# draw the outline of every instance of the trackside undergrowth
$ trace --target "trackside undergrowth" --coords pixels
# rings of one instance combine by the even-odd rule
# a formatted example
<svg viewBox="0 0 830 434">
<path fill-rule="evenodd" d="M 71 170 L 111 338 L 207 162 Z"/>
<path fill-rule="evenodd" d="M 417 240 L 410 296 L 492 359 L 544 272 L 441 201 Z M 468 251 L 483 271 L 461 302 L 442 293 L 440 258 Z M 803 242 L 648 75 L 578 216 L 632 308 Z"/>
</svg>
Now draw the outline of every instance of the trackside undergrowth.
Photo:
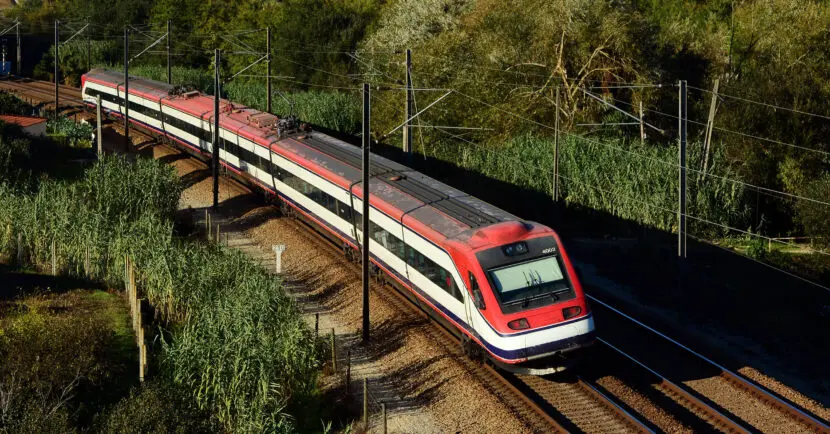
<svg viewBox="0 0 830 434">
<path fill-rule="evenodd" d="M 15 258 L 18 234 L 22 234 L 26 264 L 48 264 L 53 241 L 56 247 L 59 273 L 64 276 L 83 276 L 86 251 L 90 254 L 92 279 L 112 288 L 123 288 L 124 256 L 129 255 L 136 267 L 139 292 L 155 310 L 157 332 L 151 385 L 136 391 L 115 407 L 102 426 L 111 431 L 175 430 L 181 416 L 206 414 L 202 429 L 234 432 L 295 431 L 314 407 L 318 366 L 313 333 L 307 328 L 294 304 L 283 291 L 280 282 L 237 252 L 174 235 L 174 216 L 183 186 L 171 167 L 143 157 L 133 161 L 117 156 L 103 158 L 74 179 L 54 179 L 48 176 L 0 176 L 0 256 Z M 0 160 L 0 173 L 12 173 L 10 163 L 26 158 L 25 146 L 9 147 L 4 139 L 0 140 L 0 154 L 17 155 Z M 183 414 L 164 410 L 164 406 L 178 406 Z M 127 415 L 143 415 L 137 420 Z M 159 407 L 151 412 L 147 406 Z"/>
</svg>

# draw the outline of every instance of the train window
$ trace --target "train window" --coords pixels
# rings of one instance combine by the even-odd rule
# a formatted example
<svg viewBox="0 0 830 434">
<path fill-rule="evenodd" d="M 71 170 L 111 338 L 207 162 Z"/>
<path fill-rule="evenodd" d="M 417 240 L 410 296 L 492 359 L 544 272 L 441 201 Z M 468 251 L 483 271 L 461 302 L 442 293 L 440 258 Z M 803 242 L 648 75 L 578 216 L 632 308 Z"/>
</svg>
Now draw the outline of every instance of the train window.
<svg viewBox="0 0 830 434">
<path fill-rule="evenodd" d="M 335 198 L 328 194 L 325 194 L 325 197 L 326 201 L 325 206 L 328 210 L 336 215 L 337 214 L 337 210 L 338 202 Z"/>
<path fill-rule="evenodd" d="M 402 259 L 404 255 L 404 245 L 402 241 L 394 235 L 372 222 L 370 222 L 370 232 L 373 239 L 391 253 Z"/>
<path fill-rule="evenodd" d="M 406 253 L 407 263 L 428 279 L 458 300 L 462 300 L 462 296 L 455 284 L 452 275 L 447 270 L 440 266 L 430 259 L 410 246 L 406 244 Z"/>
<path fill-rule="evenodd" d="M 350 223 L 352 222 L 352 210 L 350 206 L 344 203 L 338 203 L 338 215 L 344 220 Z"/>
</svg>

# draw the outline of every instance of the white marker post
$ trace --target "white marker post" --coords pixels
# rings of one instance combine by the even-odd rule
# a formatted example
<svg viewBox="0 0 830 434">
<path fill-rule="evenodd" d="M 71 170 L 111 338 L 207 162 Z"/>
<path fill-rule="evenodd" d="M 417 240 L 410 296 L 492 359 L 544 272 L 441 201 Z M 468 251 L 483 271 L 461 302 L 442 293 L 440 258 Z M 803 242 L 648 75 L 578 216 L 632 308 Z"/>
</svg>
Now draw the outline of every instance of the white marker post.
<svg viewBox="0 0 830 434">
<path fill-rule="evenodd" d="M 272 248 L 275 254 L 275 269 L 277 274 L 281 274 L 281 256 L 284 251 L 286 247 L 283 243 L 279 245 L 273 245 Z"/>
</svg>

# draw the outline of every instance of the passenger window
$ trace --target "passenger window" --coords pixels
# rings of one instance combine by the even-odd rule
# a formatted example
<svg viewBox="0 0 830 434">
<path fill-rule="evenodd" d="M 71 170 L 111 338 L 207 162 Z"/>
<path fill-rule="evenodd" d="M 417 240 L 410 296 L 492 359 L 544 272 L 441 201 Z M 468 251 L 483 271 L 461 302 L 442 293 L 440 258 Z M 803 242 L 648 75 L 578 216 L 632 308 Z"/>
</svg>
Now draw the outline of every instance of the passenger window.
<svg viewBox="0 0 830 434">
<path fill-rule="evenodd" d="M 351 209 L 348 205 L 341 202 L 339 202 L 338 205 L 338 215 L 344 220 L 351 223 L 352 219 L 351 218 Z"/>
</svg>

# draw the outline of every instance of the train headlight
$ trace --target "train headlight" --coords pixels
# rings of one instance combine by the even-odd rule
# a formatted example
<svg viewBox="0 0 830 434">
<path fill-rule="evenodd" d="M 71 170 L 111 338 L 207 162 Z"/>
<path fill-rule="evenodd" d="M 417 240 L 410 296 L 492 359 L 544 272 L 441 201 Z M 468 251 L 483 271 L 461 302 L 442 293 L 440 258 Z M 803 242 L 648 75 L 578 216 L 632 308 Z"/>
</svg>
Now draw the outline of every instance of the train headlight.
<svg viewBox="0 0 830 434">
<path fill-rule="evenodd" d="M 520 242 L 512 244 L 503 247 L 503 251 L 506 256 L 515 256 L 524 254 L 528 252 L 528 245 L 524 242 Z"/>
<path fill-rule="evenodd" d="M 523 318 L 519 319 L 508 322 L 508 326 L 510 329 L 517 330 L 521 330 L 529 328 L 529 323 L 526 318 Z"/>
</svg>

